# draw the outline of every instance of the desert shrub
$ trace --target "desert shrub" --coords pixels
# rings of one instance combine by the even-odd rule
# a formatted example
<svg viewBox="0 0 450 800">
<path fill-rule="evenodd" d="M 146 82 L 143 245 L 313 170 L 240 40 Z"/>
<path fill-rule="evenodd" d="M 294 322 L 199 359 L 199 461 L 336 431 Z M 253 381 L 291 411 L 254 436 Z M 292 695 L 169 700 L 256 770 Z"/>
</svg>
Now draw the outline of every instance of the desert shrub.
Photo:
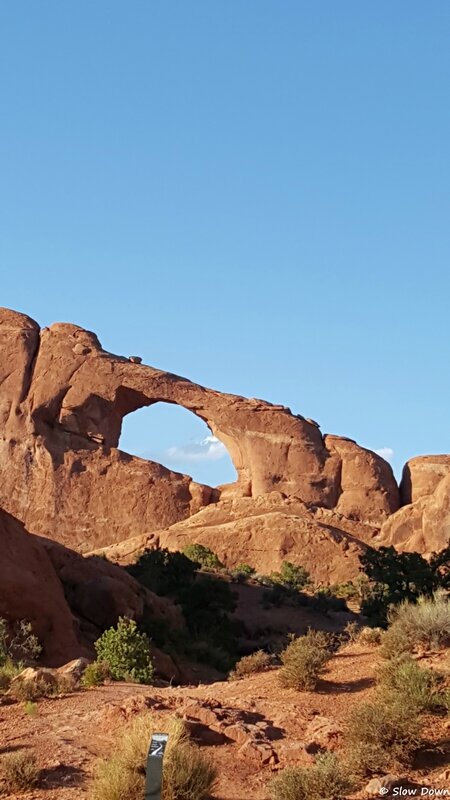
<svg viewBox="0 0 450 800">
<path fill-rule="evenodd" d="M 398 553 L 394 547 L 381 547 L 376 550 L 368 548 L 360 558 L 362 568 L 370 583 L 365 591 L 361 608 L 362 612 L 377 624 L 386 627 L 390 607 L 406 601 L 413 603 L 421 596 L 430 597 L 439 588 L 450 589 L 450 545 L 434 555 L 428 560 L 418 553 Z"/>
<path fill-rule="evenodd" d="M 188 545 L 183 549 L 182 554 L 196 564 L 198 564 L 203 568 L 215 570 L 223 568 L 223 565 L 216 554 L 209 548 L 203 545 L 194 543 Z"/>
<path fill-rule="evenodd" d="M 236 664 L 233 671 L 229 674 L 229 680 L 236 680 L 251 674 L 258 673 L 267 670 L 271 664 L 271 656 L 261 650 L 256 652 L 247 656 L 242 657 Z"/>
<path fill-rule="evenodd" d="M 310 574 L 303 566 L 299 566 L 287 561 L 283 561 L 279 572 L 275 572 L 270 575 L 270 578 L 273 583 L 280 584 L 294 590 L 298 591 L 310 584 Z"/>
<path fill-rule="evenodd" d="M 419 713 L 425 711 L 434 711 L 445 706 L 445 701 L 439 690 L 440 676 L 432 670 L 421 667 L 411 656 L 401 656 L 382 665 L 379 671 L 379 693 L 383 701 L 388 703 L 397 701 Z"/>
<path fill-rule="evenodd" d="M 24 662 L 35 661 L 40 655 L 42 648 L 37 637 L 33 632 L 31 624 L 25 620 L 20 620 L 13 625 L 8 627 L 6 620 L 0 618 L 0 667 L 4 665 L 8 659 L 14 662 Z"/>
<path fill-rule="evenodd" d="M 364 645 L 376 646 L 380 645 L 386 633 L 382 628 L 376 627 L 362 626 L 359 622 L 351 621 L 344 627 L 343 638 L 349 643 L 358 643 Z"/>
<path fill-rule="evenodd" d="M 330 587 L 322 587 L 316 591 L 310 601 L 310 605 L 316 610 L 326 614 L 330 611 L 348 611 L 346 600 L 342 597 L 338 597 L 335 595 Z"/>
<path fill-rule="evenodd" d="M 318 755 L 313 766 L 304 768 L 300 767 L 282 770 L 268 785 L 269 795 L 272 800 L 344 800 L 352 788 L 352 783 L 347 771 L 339 762 L 334 754 L 328 753 Z"/>
<path fill-rule="evenodd" d="M 144 793 L 146 756 L 150 737 L 155 728 L 155 720 L 147 714 L 138 718 L 121 733 L 109 758 L 102 760 L 98 763 L 88 795 L 89 800 L 142 800 Z M 168 732 L 169 739 L 164 760 L 163 772 L 164 782 L 164 800 L 208 800 L 216 779 L 216 771 L 209 759 L 190 741 L 183 723 L 180 719 L 172 717 L 161 726 L 158 722 L 158 732 Z"/>
<path fill-rule="evenodd" d="M 3 794 L 10 795 L 31 789 L 36 783 L 39 775 L 39 771 L 36 764 L 36 760 L 33 754 L 25 751 L 18 751 L 2 755 L 0 759 L 0 776 L 2 780 L 2 784 L 1 789 Z"/>
<path fill-rule="evenodd" d="M 9 694 L 17 700 L 24 702 L 25 705 L 46 697 L 53 697 L 74 691 L 76 686 L 76 682 L 73 676 L 56 674 L 52 673 L 39 675 L 35 677 L 22 676 L 20 671 L 11 682 L 9 692 Z"/>
<path fill-rule="evenodd" d="M 256 572 L 255 568 L 246 563 L 241 563 L 236 566 L 236 572 L 238 572 L 242 574 L 248 578 L 252 577 Z"/>
<path fill-rule="evenodd" d="M 377 646 L 381 644 L 384 633 L 383 628 L 377 627 L 363 626 L 360 630 L 358 637 L 358 642 L 364 645 Z"/>
<path fill-rule="evenodd" d="M 0 693 L 7 691 L 10 687 L 12 680 L 21 672 L 23 668 L 23 664 L 16 664 L 8 657 L 0 668 Z"/>
<path fill-rule="evenodd" d="M 421 724 L 418 713 L 410 707 L 397 702 L 386 703 L 382 699 L 374 702 L 365 702 L 356 707 L 350 714 L 346 736 L 346 746 L 349 762 L 353 771 L 360 775 L 382 772 L 396 766 L 408 766 L 411 762 L 414 752 L 421 744 Z"/>
<path fill-rule="evenodd" d="M 331 592 L 336 596 L 348 600 L 362 601 L 367 585 L 367 576 L 360 576 L 353 581 L 348 581 L 341 583 L 331 585 L 330 588 Z"/>
<path fill-rule="evenodd" d="M 129 566 L 127 570 L 134 578 L 147 588 L 159 595 L 170 595 L 176 593 L 179 587 L 191 584 L 195 576 L 196 568 L 195 560 L 180 552 L 171 552 L 167 549 L 147 549 L 139 558 L 135 564 Z"/>
<path fill-rule="evenodd" d="M 244 582 L 248 580 L 253 577 L 256 573 L 255 569 L 249 565 L 245 563 L 240 563 L 230 572 L 231 578 L 238 582 Z"/>
<path fill-rule="evenodd" d="M 95 643 L 95 647 L 97 655 L 97 660 L 106 665 L 113 680 L 124 680 L 147 684 L 152 683 L 154 674 L 150 651 L 150 643 L 146 634 L 139 631 L 135 621 L 120 617 L 117 626 L 106 630 Z"/>
<path fill-rule="evenodd" d="M 361 629 L 361 625 L 356 621 L 351 621 L 346 624 L 343 633 L 343 641 L 352 644 L 357 642 Z"/>
<path fill-rule="evenodd" d="M 446 593 L 439 591 L 432 597 L 420 596 L 416 604 L 404 602 L 392 610 L 389 615 L 390 628 L 384 637 L 383 644 L 385 648 L 392 647 L 392 640 L 397 639 L 398 643 L 403 641 L 405 649 L 408 641 L 408 648 L 411 652 L 417 646 L 436 648 L 442 648 L 450 645 L 450 605 Z"/>
<path fill-rule="evenodd" d="M 83 688 L 92 688 L 103 684 L 110 676 L 110 672 L 108 666 L 104 663 L 97 660 L 87 665 L 86 669 L 85 669 L 81 678 L 80 683 Z"/>
<path fill-rule="evenodd" d="M 301 637 L 293 638 L 286 648 L 280 655 L 282 666 L 279 672 L 279 680 L 281 685 L 285 687 L 308 691 L 314 689 L 331 656 L 331 638 L 327 633 L 320 631 L 308 630 L 307 634 Z"/>
<path fill-rule="evenodd" d="M 402 654 L 412 652 L 414 648 L 414 642 L 411 641 L 403 629 L 399 626 L 393 625 L 383 632 L 381 639 L 381 644 L 380 653 L 382 657 L 387 659 L 399 657 Z"/>
<path fill-rule="evenodd" d="M 202 659 L 218 669 L 228 671 L 236 659 L 237 640 L 242 630 L 242 623 L 229 617 L 236 607 L 236 598 L 228 582 L 214 576 L 200 575 L 191 586 L 185 587 L 178 592 L 178 601 L 181 605 L 191 641 L 187 646 L 187 652 L 192 653 L 192 646 L 196 646 L 197 654 L 202 653 Z M 215 657 L 219 652 L 219 660 Z M 225 654 L 224 660 L 220 654 Z"/>
<path fill-rule="evenodd" d="M 12 682 L 8 693 L 16 700 L 24 702 L 33 702 L 43 697 L 48 696 L 49 688 L 47 684 L 42 681 L 29 681 L 18 678 Z"/>
</svg>

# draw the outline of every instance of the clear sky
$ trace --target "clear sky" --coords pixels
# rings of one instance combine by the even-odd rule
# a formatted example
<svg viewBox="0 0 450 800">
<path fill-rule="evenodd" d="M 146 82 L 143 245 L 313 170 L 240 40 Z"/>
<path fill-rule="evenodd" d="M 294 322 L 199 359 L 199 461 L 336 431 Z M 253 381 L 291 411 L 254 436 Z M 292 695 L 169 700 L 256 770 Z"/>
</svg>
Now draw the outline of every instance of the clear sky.
<svg viewBox="0 0 450 800">
<path fill-rule="evenodd" d="M 75 0 L 4 0 L 0 5 L 0 304 L 28 313 L 43 325 L 70 320 L 96 331 L 108 351 L 141 355 L 146 362 L 219 389 L 280 402 L 321 422 L 322 430 L 350 436 L 371 449 L 385 448 L 398 474 L 405 459 L 423 453 L 450 452 L 449 410 L 450 258 L 450 3 L 446 0 L 379 0 L 371 3 L 358 0 Z M 178 407 L 156 406 L 131 415 L 124 427 L 122 446 L 132 452 L 161 458 L 169 465 L 215 484 L 232 478 L 232 468 L 203 425 Z"/>
</svg>

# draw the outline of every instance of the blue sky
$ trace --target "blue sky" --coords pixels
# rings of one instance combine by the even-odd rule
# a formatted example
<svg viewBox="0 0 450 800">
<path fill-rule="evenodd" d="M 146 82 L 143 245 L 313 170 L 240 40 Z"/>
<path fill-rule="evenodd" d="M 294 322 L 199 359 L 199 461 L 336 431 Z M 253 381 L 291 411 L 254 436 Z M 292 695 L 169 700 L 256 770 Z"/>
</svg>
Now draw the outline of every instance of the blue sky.
<svg viewBox="0 0 450 800">
<path fill-rule="evenodd" d="M 43 324 L 70 320 L 95 330 L 108 350 L 142 356 L 146 362 L 219 389 L 280 402 L 321 422 L 322 430 L 351 436 L 370 449 L 388 448 L 397 474 L 406 459 L 417 454 L 450 451 L 449 419 L 450 237 L 449 215 L 450 67 L 450 6 L 448 2 L 296 0 L 148 0 L 6 1 L 0 4 L 1 123 L 0 128 L 0 304 L 22 310 Z M 130 416 L 123 427 L 122 447 L 157 458 L 212 484 L 231 479 L 234 471 L 204 426 L 189 411 L 157 405 Z"/>
</svg>

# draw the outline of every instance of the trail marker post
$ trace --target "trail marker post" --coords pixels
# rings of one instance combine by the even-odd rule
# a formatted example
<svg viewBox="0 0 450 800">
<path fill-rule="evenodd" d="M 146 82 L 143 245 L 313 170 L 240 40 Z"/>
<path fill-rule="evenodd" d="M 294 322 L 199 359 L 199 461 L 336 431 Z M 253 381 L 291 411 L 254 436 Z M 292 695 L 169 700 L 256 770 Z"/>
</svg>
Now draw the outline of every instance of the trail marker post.
<svg viewBox="0 0 450 800">
<path fill-rule="evenodd" d="M 146 787 L 145 800 L 161 800 L 162 794 L 163 770 L 163 759 L 168 740 L 168 734 L 153 734 L 150 743 L 147 760 L 146 779 Z"/>
</svg>

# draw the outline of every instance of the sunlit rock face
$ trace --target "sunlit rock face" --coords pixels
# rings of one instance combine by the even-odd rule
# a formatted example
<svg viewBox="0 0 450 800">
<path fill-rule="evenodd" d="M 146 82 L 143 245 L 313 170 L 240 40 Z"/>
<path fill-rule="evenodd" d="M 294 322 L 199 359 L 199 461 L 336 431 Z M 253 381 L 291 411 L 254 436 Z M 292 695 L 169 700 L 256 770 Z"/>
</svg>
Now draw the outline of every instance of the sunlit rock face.
<svg viewBox="0 0 450 800">
<path fill-rule="evenodd" d="M 205 421 L 215 436 L 226 445 L 237 471 L 237 481 L 223 490 L 228 496 L 257 498 L 276 490 L 285 498 L 296 498 L 309 506 L 331 509 L 348 518 L 380 524 L 399 505 L 398 490 L 389 465 L 380 457 L 347 439 L 322 435 L 317 424 L 293 414 L 286 408 L 258 400 L 217 392 L 170 373 L 104 351 L 96 335 L 73 324 L 58 323 L 43 329 L 27 316 L 4 308 L 0 313 L 0 421 L 1 427 L 0 468 L 1 472 L 0 505 L 23 521 L 30 530 L 82 549 L 115 542 L 155 529 L 167 528 L 219 499 L 220 492 L 153 462 L 130 456 L 117 449 L 124 415 L 157 402 L 175 403 L 188 409 Z"/>
</svg>

